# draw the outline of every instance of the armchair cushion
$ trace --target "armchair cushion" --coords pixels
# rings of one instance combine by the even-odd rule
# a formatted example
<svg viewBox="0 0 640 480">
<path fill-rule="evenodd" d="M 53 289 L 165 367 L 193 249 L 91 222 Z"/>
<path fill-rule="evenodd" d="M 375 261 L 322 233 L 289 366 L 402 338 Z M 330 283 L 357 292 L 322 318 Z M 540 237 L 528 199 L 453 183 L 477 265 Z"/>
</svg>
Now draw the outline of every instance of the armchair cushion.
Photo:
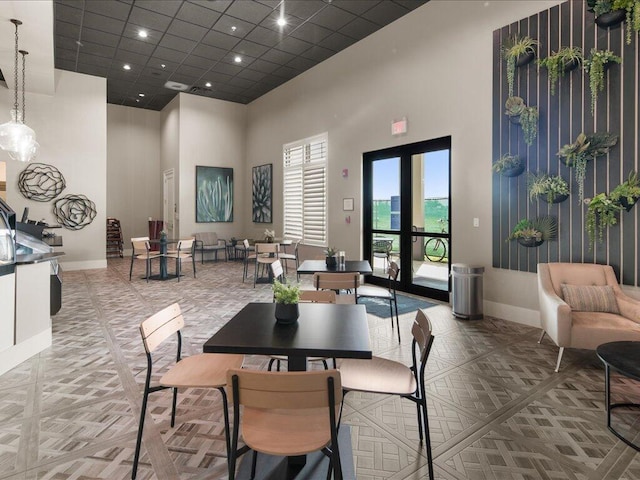
<svg viewBox="0 0 640 480">
<path fill-rule="evenodd" d="M 562 295 L 566 303 L 571 307 L 572 311 L 593 312 L 605 312 L 618 314 L 619 311 L 614 290 L 612 286 L 604 285 L 605 286 L 589 285 L 572 285 L 562 284 Z"/>
</svg>

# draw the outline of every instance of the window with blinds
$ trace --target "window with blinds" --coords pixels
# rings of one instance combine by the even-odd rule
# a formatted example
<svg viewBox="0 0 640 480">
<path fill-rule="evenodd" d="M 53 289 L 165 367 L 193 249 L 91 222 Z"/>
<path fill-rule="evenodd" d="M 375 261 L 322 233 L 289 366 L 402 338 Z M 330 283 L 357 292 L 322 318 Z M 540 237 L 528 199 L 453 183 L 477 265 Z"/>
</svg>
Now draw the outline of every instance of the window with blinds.
<svg viewBox="0 0 640 480">
<path fill-rule="evenodd" d="M 284 236 L 288 238 L 303 238 L 305 244 L 314 246 L 327 247 L 327 133 L 282 146 L 283 147 L 284 223 Z"/>
</svg>

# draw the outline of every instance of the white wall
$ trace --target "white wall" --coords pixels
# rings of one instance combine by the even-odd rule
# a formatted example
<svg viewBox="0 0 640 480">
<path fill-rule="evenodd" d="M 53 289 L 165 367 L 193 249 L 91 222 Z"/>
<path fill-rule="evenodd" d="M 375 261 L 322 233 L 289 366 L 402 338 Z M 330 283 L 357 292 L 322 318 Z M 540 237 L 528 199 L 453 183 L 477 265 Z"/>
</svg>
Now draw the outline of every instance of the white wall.
<svg viewBox="0 0 640 480">
<path fill-rule="evenodd" d="M 160 166 L 161 178 L 164 172 L 171 169 L 174 171 L 175 199 L 176 203 L 179 203 L 179 177 L 180 173 L 179 168 L 180 155 L 179 148 L 180 122 L 180 102 L 181 96 L 177 95 L 161 112 L 161 151 L 160 156 L 161 162 Z M 180 221 L 179 217 L 175 220 L 174 232 L 179 232 Z M 162 194 L 163 184 L 161 179 L 160 186 L 160 197 L 162 200 Z M 162 211 L 157 218 L 162 219 Z M 159 207 L 162 209 L 162 203 Z"/>
<path fill-rule="evenodd" d="M 506 304 L 525 308 L 524 314 L 537 319 L 536 275 L 491 268 L 491 167 L 492 31 L 500 27 L 560 3 L 556 1 L 432 1 L 250 104 L 248 121 L 247 168 L 270 161 L 274 162 L 274 225 L 277 232 L 282 230 L 282 186 L 281 153 L 283 144 L 325 131 L 329 134 L 329 243 L 347 251 L 347 255 L 359 255 L 361 251 L 361 191 L 362 153 L 387 147 L 452 135 L 452 261 L 481 264 L 486 267 L 484 291 L 488 313 L 497 313 Z M 404 116 L 408 117 L 408 134 L 396 139 L 390 134 L 392 120 Z M 356 210 L 351 212 L 352 224 L 345 223 L 341 200 L 346 197 L 355 197 Z M 480 228 L 472 228 L 473 217 L 480 218 Z M 349 168 L 349 179 L 342 179 L 342 168 Z"/>
<path fill-rule="evenodd" d="M 107 104 L 107 216 L 117 218 L 121 224 L 125 249 L 130 249 L 130 237 L 148 236 L 148 217 L 156 219 L 162 218 L 162 175 L 160 159 L 160 112 L 137 108 Z"/>
<path fill-rule="evenodd" d="M 251 179 L 245 164 L 246 113 L 247 107 L 241 104 L 180 93 L 179 145 L 179 196 L 180 236 L 187 236 L 197 232 L 216 232 L 220 238 L 229 238 L 242 234 L 251 218 Z M 195 174 L 197 165 L 233 168 L 234 182 L 234 193 L 233 222 L 207 223 L 195 223 Z"/>
<path fill-rule="evenodd" d="M 53 96 L 27 93 L 26 99 L 27 109 L 26 123 L 35 130 L 40 147 L 40 153 L 36 161 L 55 166 L 66 179 L 66 188 L 60 195 L 83 194 L 95 203 L 97 214 L 92 223 L 80 230 L 59 229 L 55 232 L 63 235 L 65 257 L 59 261 L 67 271 L 82 268 L 105 268 L 106 234 L 106 153 L 107 149 L 106 132 L 106 79 L 55 69 L 55 92 Z M 18 175 L 27 165 L 9 159 L 7 153 L 0 153 L 7 162 L 7 202 L 20 215 L 24 207 L 30 207 L 30 218 L 36 220 L 44 219 L 48 224 L 58 224 L 53 212 L 53 202 L 44 203 L 28 200 L 20 194 L 17 188 Z M 9 121 L 9 108 L 13 103 L 13 91 L 1 90 L 0 98 L 0 122 Z"/>
</svg>

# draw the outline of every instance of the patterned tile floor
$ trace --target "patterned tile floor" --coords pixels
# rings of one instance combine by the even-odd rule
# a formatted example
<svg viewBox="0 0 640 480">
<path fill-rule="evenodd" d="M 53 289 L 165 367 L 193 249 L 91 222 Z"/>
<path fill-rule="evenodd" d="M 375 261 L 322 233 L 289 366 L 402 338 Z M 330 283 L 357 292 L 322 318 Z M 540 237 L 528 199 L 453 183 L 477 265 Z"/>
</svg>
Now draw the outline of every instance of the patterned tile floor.
<svg viewBox="0 0 640 480">
<path fill-rule="evenodd" d="M 134 281 L 128 282 L 129 259 L 110 259 L 107 269 L 64 273 L 63 308 L 53 319 L 53 346 L 0 377 L 0 479 L 79 479 L 126 479 L 130 476 L 146 362 L 137 327 L 142 319 L 174 301 L 181 303 L 187 323 L 185 331 L 187 354 L 200 351 L 202 343 L 249 301 L 271 301 L 269 286 L 241 282 L 241 264 L 235 262 L 198 264 L 195 280 L 188 265 L 181 281 L 151 282 L 142 281 L 143 264 L 136 265 Z M 436 478 L 481 480 L 502 479 L 640 479 L 640 456 L 609 433 L 605 426 L 603 370 L 593 352 L 567 350 L 560 374 L 552 372 L 558 349 L 547 340 L 537 345 L 539 330 L 493 318 L 470 322 L 453 319 L 449 306 L 440 305 L 425 310 L 433 322 L 435 339 L 428 366 L 429 419 L 435 459 Z M 147 423 L 138 479 L 225 479 L 223 433 L 219 393 L 194 388 L 180 394 L 176 428 L 169 428 L 170 399 L 167 391 L 151 396 L 150 411 L 154 421 Z M 347 398 L 343 420 L 350 425 L 357 480 L 427 479 L 426 454 L 419 444 L 414 405 L 396 397 L 351 393 Z M 369 316 L 372 346 L 376 354 L 406 362 L 410 351 L 411 313 L 400 317 L 403 343 L 397 344 L 388 319 Z M 615 398 L 638 398 L 640 390 L 631 380 L 614 377 Z M 635 412 L 621 415 L 621 427 L 633 435 L 639 431 Z M 262 357 L 250 357 L 247 363 L 260 369 L 266 363 Z"/>
</svg>

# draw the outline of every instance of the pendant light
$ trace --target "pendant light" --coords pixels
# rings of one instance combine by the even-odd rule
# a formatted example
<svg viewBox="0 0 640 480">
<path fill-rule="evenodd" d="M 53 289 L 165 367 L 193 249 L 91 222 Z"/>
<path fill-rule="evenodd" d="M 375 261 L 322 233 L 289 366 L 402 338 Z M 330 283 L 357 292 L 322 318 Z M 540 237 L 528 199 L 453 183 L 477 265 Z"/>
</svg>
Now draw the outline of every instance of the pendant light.
<svg viewBox="0 0 640 480">
<path fill-rule="evenodd" d="M 23 136 L 18 142 L 16 151 L 9 151 L 9 156 L 14 160 L 24 162 L 28 162 L 36 157 L 39 151 L 39 145 L 35 138 L 35 132 L 33 137 L 27 136 Z M 25 83 L 26 61 L 25 59 L 29 52 L 24 50 L 19 50 L 19 52 L 22 56 L 22 106 L 21 119 L 23 123 L 26 118 Z"/>
<path fill-rule="evenodd" d="M 11 120 L 1 125 L 0 126 L 0 148 L 11 153 L 14 152 L 21 161 L 29 161 L 32 157 L 28 152 L 32 152 L 36 144 L 36 136 L 33 130 L 23 123 L 23 116 L 18 107 L 18 26 L 22 24 L 21 20 L 11 19 L 11 21 L 15 26 L 15 45 L 14 68 L 14 83 L 15 87 L 14 94 L 14 105 L 11 111 Z M 24 55 L 23 57 L 23 88 L 24 86 Z"/>
</svg>

